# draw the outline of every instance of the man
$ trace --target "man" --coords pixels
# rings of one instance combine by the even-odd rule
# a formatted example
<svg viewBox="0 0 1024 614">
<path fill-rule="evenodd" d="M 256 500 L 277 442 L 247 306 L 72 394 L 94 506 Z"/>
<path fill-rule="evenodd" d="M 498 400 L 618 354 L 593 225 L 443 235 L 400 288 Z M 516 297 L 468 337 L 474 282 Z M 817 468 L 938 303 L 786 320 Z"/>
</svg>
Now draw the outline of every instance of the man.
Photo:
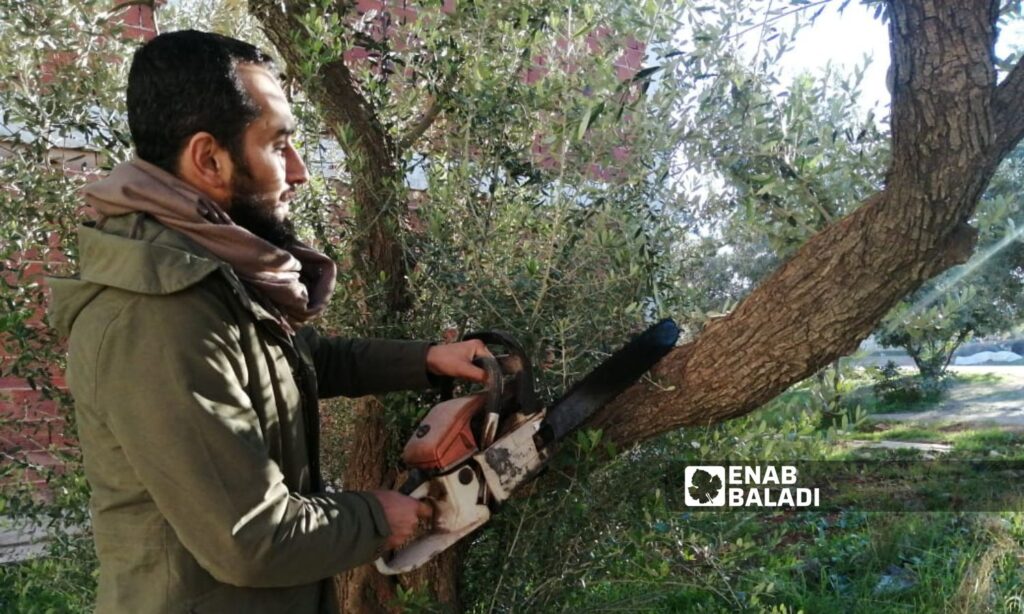
<svg viewBox="0 0 1024 614">
<path fill-rule="evenodd" d="M 393 491 L 325 493 L 318 470 L 318 398 L 428 387 L 428 373 L 481 380 L 485 373 L 471 362 L 487 350 L 478 342 L 444 345 L 405 341 L 327 339 L 305 326 L 327 306 L 335 282 L 335 264 L 298 240 L 288 217 L 290 198 L 309 177 L 289 138 L 296 126 L 269 57 L 247 43 L 208 33 L 185 31 L 160 35 L 139 50 L 132 61 L 127 94 L 128 119 L 138 156 L 84 191 L 100 220 L 80 230 L 80 279 L 53 280 L 52 323 L 69 335 L 68 382 L 73 394 L 87 477 L 92 487 L 91 512 L 100 567 L 97 610 L 103 612 L 322 612 L 334 609 L 331 575 L 372 560 L 380 550 L 400 545 L 430 513 L 429 506 Z"/>
</svg>

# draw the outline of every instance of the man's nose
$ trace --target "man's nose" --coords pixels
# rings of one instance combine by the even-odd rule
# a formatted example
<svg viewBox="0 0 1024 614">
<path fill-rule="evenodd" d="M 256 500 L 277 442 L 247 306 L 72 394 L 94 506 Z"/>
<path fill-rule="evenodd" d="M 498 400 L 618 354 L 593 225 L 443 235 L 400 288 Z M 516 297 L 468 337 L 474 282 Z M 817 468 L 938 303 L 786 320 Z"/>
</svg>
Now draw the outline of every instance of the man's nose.
<svg viewBox="0 0 1024 614">
<path fill-rule="evenodd" d="M 289 145 L 288 150 L 288 156 L 286 159 L 286 182 L 291 185 L 297 185 L 306 183 L 309 178 L 306 166 L 295 148 Z"/>
</svg>

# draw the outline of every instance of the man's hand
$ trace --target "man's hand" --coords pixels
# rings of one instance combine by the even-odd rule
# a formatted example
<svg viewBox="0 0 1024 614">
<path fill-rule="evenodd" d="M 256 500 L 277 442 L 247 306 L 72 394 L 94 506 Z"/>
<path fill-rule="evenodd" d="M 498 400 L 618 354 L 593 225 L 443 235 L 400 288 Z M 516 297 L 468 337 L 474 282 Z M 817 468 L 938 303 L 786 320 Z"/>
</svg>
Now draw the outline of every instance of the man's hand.
<svg viewBox="0 0 1024 614">
<path fill-rule="evenodd" d="M 451 377 L 483 383 L 487 381 L 486 371 L 472 363 L 473 359 L 482 356 L 492 356 L 482 340 L 476 339 L 457 343 L 430 346 L 426 359 L 427 371 L 432 374 Z"/>
<path fill-rule="evenodd" d="M 412 537 L 418 527 L 421 520 L 430 520 L 433 516 L 433 507 L 427 503 L 407 496 L 395 491 L 379 490 L 369 492 L 376 497 L 380 503 L 391 529 L 391 534 L 384 546 L 389 550 L 393 550 L 401 546 Z"/>
</svg>

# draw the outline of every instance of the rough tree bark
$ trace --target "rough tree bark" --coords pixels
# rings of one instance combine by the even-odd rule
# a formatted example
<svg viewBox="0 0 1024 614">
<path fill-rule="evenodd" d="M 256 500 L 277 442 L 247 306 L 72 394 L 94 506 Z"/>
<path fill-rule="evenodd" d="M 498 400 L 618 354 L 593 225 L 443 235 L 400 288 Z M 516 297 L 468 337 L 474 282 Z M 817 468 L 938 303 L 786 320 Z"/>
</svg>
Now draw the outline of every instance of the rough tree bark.
<svg viewBox="0 0 1024 614">
<path fill-rule="evenodd" d="M 789 387 L 856 348 L 891 307 L 927 279 L 970 257 L 977 234 L 966 224 L 997 166 L 1024 135 L 1024 69 L 1019 63 L 999 86 L 992 58 L 998 2 L 979 0 L 892 0 L 889 27 L 894 77 L 892 111 L 892 159 L 884 190 L 872 196 L 853 213 L 815 235 L 793 257 L 746 298 L 730 315 L 710 323 L 696 339 L 674 350 L 655 368 L 655 377 L 668 386 L 635 385 L 591 420 L 590 427 L 603 428 L 607 438 L 626 446 L 682 426 L 710 424 L 749 413 Z M 367 273 L 386 271 L 395 287 L 389 298 L 397 309 L 405 308 L 403 258 L 395 232 L 402 203 L 396 150 L 341 60 L 325 65 L 306 87 L 333 125 L 356 134 L 356 153 L 364 161 L 353 170 L 359 221 L 367 231 L 363 267 Z M 300 61 L 304 31 L 296 18 L 309 4 L 294 1 L 250 0 L 250 6 L 286 62 Z M 375 611 L 392 596 L 390 584 L 365 569 L 344 582 L 346 611 Z M 378 439 L 367 439 L 367 447 L 353 457 L 358 469 L 348 487 L 376 487 L 385 478 Z M 441 600 L 454 600 L 453 558 L 426 572 Z M 376 437 L 382 431 L 367 411 L 365 436 Z"/>
</svg>

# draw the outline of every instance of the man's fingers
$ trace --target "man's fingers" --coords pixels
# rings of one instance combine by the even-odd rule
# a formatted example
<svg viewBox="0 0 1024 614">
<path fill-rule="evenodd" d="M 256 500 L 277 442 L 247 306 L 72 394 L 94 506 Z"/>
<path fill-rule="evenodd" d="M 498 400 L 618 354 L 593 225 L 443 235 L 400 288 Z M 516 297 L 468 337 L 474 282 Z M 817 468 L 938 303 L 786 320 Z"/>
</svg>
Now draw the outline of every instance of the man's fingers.
<svg viewBox="0 0 1024 614">
<path fill-rule="evenodd" d="M 493 355 L 482 340 L 473 340 L 469 343 L 473 343 L 473 357 L 489 357 L 493 356 Z"/>
<path fill-rule="evenodd" d="M 433 506 L 429 503 L 424 501 L 420 501 L 418 506 L 416 512 L 417 517 L 421 519 L 432 519 L 434 515 L 434 510 Z"/>
<path fill-rule="evenodd" d="M 486 383 L 488 378 L 487 373 L 484 369 L 470 365 L 461 376 L 464 380 L 465 379 L 482 383 Z"/>
</svg>

